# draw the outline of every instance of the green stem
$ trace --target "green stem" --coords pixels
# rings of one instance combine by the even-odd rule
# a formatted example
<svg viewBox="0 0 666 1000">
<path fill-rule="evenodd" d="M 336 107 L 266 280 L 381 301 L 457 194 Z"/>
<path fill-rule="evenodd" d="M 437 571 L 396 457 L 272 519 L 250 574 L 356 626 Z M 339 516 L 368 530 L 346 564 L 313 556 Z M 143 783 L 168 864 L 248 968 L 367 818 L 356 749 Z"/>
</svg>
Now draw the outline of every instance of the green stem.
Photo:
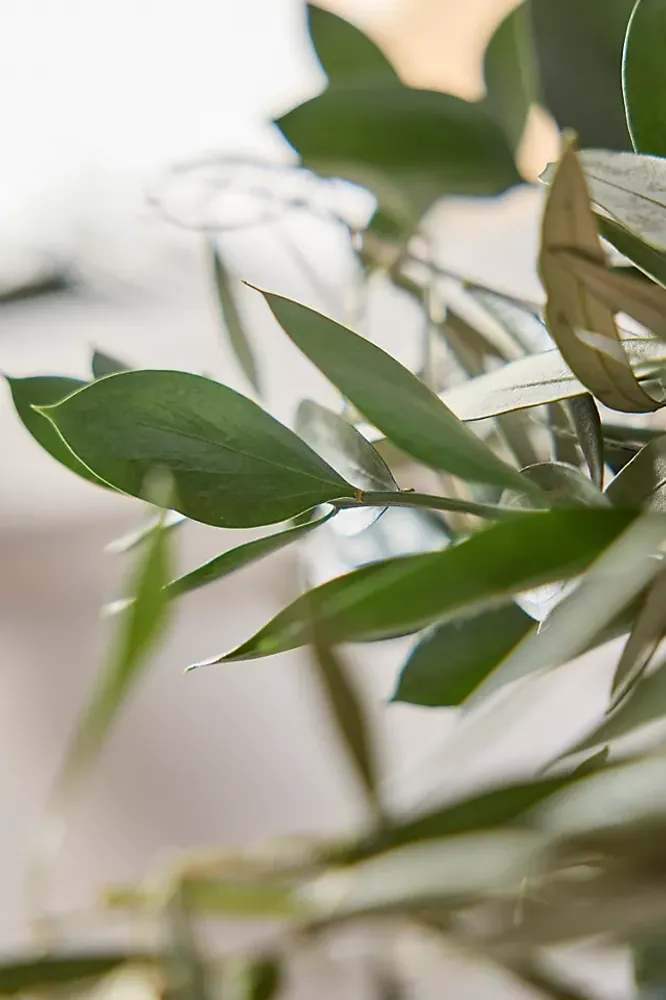
<svg viewBox="0 0 666 1000">
<path fill-rule="evenodd" d="M 386 492 L 370 492 L 358 491 L 356 500 L 338 501 L 337 506 L 341 508 L 365 506 L 380 506 L 419 507 L 434 510 L 465 513 L 492 520 L 506 520 L 524 516 L 528 511 L 507 506 L 495 505 L 435 496 L 408 491 Z"/>
</svg>

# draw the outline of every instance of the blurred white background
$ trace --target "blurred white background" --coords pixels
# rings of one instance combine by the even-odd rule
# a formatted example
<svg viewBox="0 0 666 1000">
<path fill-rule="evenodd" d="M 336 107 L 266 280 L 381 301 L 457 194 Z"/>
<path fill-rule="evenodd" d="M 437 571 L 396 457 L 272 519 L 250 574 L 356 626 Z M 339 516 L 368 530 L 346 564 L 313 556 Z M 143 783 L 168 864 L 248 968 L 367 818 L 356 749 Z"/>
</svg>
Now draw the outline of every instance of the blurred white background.
<svg viewBox="0 0 666 1000">
<path fill-rule="evenodd" d="M 26 279 L 53 261 L 75 269 L 80 281 L 75 292 L 0 307 L 0 369 L 15 375 L 55 373 L 85 376 L 93 345 L 140 366 L 203 370 L 243 391 L 247 389 L 221 335 L 201 236 L 169 225 L 146 203 L 146 192 L 168 165 L 212 151 L 284 158 L 292 156 L 269 120 L 323 87 L 324 78 L 307 44 L 301 0 L 4 0 L 0 10 L 0 91 L 3 95 L 3 149 L 0 165 L 0 287 Z M 246 842 L 288 832 L 342 829 L 359 820 L 361 806 L 350 776 L 337 754 L 301 652 L 182 676 L 184 666 L 242 640 L 299 591 L 296 554 L 288 551 L 182 601 L 172 633 L 117 727 L 72 817 L 51 902 L 62 911 L 87 906 L 100 883 L 142 877 L 163 849 Z M 21 872 L 70 728 L 100 661 L 107 629 L 98 612 L 116 594 L 127 562 L 101 550 L 140 518 L 140 504 L 96 490 L 51 462 L 20 427 L 5 391 L 0 400 L 0 662 L 4 690 L 0 706 L 0 881 L 0 951 L 25 937 Z M 582 724 L 591 709 L 579 692 L 597 684 L 605 665 L 597 662 L 560 678 L 545 708 L 534 709 L 529 692 L 513 724 L 479 738 L 455 733 L 452 713 L 385 705 L 404 647 L 403 643 L 355 650 L 359 680 L 374 711 L 395 795 L 405 802 L 507 769 L 535 766 Z M 512 4 L 509 0 L 341 0 L 327 5 L 354 18 L 382 41 L 409 82 L 479 95 L 479 56 L 493 25 Z M 525 188 L 496 204 L 446 204 L 436 215 L 439 252 L 450 265 L 497 286 L 539 295 L 532 264 L 537 240 L 539 193 Z M 254 328 L 270 410 L 287 421 L 302 396 L 333 399 L 330 388 L 287 342 L 250 290 L 242 300 Z M 255 231 L 235 244 L 236 262 L 244 277 L 331 311 L 316 288 L 270 232 Z M 293 230 L 333 301 L 342 305 L 349 266 L 338 235 L 317 225 Z M 189 566 L 237 542 L 241 533 L 188 527 L 179 540 L 182 563 Z M 409 307 L 378 302 L 370 332 L 402 357 Z M 552 151 L 552 135 L 536 120 L 526 158 L 539 167 Z"/>
</svg>

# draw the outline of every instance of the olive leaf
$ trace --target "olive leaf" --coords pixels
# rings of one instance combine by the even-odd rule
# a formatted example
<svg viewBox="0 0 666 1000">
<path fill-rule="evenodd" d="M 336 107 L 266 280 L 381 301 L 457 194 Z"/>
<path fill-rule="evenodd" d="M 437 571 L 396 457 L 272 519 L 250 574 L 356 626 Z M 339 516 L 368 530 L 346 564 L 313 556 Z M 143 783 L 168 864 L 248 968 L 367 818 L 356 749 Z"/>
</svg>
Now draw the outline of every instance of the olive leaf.
<svg viewBox="0 0 666 1000">
<path fill-rule="evenodd" d="M 666 84 L 666 67 L 663 57 L 663 42 L 666 32 L 666 3 L 662 0 L 638 0 L 632 14 L 626 34 L 623 63 L 623 91 L 628 125 L 634 148 L 637 152 L 666 157 L 666 102 L 664 95 Z"/>
<path fill-rule="evenodd" d="M 604 463 L 604 441 L 600 415 L 594 398 L 589 394 L 583 394 L 572 398 L 565 403 L 589 470 L 591 480 L 599 489 L 603 489 Z"/>
<path fill-rule="evenodd" d="M 597 213 L 596 218 L 600 235 L 637 268 L 658 282 L 662 287 L 666 287 L 666 251 L 659 250 L 628 229 L 611 218 Z"/>
<path fill-rule="evenodd" d="M 646 444 L 622 469 L 607 487 L 606 494 L 616 507 L 643 508 L 656 512 L 666 510 L 666 434 L 662 434 Z"/>
<path fill-rule="evenodd" d="M 644 412 L 656 409 L 659 404 L 641 387 L 634 376 L 623 348 L 612 310 L 590 294 L 586 286 L 562 262 L 560 252 L 563 248 L 574 248 L 604 264 L 604 257 L 590 204 L 584 175 L 570 141 L 566 146 L 552 182 L 544 213 L 539 267 L 547 298 L 545 314 L 548 328 L 565 360 L 582 383 L 602 402 L 611 408 L 629 412 Z"/>
<path fill-rule="evenodd" d="M 656 578 L 647 592 L 643 605 L 624 648 L 614 675 L 611 692 L 611 709 L 617 706 L 638 682 L 648 666 L 661 640 L 666 632 L 666 574 L 662 571 Z"/>
<path fill-rule="evenodd" d="M 485 51 L 483 69 L 486 92 L 485 103 L 493 115 L 502 125 L 514 150 L 518 147 L 522 138 L 531 104 L 538 99 L 539 83 L 531 27 L 529 6 L 521 3 L 503 19 L 493 34 Z"/>
<path fill-rule="evenodd" d="M 90 384 L 58 405 L 40 408 L 79 458 L 104 481 L 127 494 L 142 497 L 146 476 L 158 467 L 172 474 L 174 485 L 173 508 L 194 520 L 223 527 L 249 527 L 283 521 L 333 499 L 354 497 L 354 489 L 293 433 L 251 401 L 227 387 L 197 375 L 172 371 L 133 371 L 113 375 Z"/>
</svg>

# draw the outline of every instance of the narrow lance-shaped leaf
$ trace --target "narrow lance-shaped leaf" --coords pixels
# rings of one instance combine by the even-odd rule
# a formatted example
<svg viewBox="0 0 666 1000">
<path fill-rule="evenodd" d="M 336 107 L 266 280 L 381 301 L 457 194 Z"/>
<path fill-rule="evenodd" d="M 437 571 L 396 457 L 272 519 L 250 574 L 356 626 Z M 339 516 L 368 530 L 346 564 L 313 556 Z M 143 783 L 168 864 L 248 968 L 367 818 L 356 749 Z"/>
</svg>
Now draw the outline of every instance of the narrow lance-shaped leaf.
<svg viewBox="0 0 666 1000">
<path fill-rule="evenodd" d="M 307 3 L 308 26 L 314 48 L 329 81 L 329 86 L 346 86 L 350 84 L 371 83 L 380 86 L 401 86 L 400 80 L 394 68 L 380 49 L 371 39 L 347 20 L 312 3 Z"/>
<path fill-rule="evenodd" d="M 25 958 L 0 965 L 0 996 L 11 996 L 37 993 L 46 990 L 79 990 L 84 983 L 88 985 L 126 965 L 152 964 L 154 960 L 140 953 L 108 952 L 97 954 L 86 951 L 85 955 L 69 954 L 57 956 Z"/>
<path fill-rule="evenodd" d="M 309 642 L 309 623 L 313 614 L 327 639 L 338 642 L 373 640 L 407 634 L 461 613 L 508 600 L 512 594 L 579 574 L 634 519 L 632 512 L 597 508 L 520 514 L 510 521 L 495 525 L 444 551 L 391 559 L 372 564 L 335 579 L 298 598 L 255 635 L 232 652 L 212 659 L 209 663 L 251 659 L 294 648 Z"/>
<path fill-rule="evenodd" d="M 245 325 L 235 298 L 233 288 L 233 280 L 226 267 L 220 252 L 215 244 L 211 244 L 211 252 L 213 272 L 216 292 L 222 320 L 227 332 L 230 345 L 240 366 L 257 395 L 261 397 L 261 387 L 256 363 L 250 340 L 245 330 Z"/>
<path fill-rule="evenodd" d="M 565 360 L 582 383 L 604 404 L 614 409 L 631 412 L 645 412 L 655 409 L 658 405 L 641 387 L 635 378 L 623 349 L 612 311 L 587 291 L 586 287 L 563 263 L 557 252 L 563 247 L 575 248 L 596 259 L 603 265 L 604 257 L 590 204 L 584 176 L 570 141 L 566 146 L 552 183 L 543 218 L 542 241 L 539 264 L 542 281 L 547 294 L 546 321 L 548 328 Z"/>
<path fill-rule="evenodd" d="M 51 422 L 37 411 L 36 407 L 54 404 L 59 402 L 87 384 L 83 380 L 57 376 L 38 376 L 25 378 L 7 378 L 16 411 L 26 429 L 42 448 L 58 462 L 88 481 L 109 488 L 109 484 L 100 480 L 69 448 Z"/>
<path fill-rule="evenodd" d="M 644 446 L 631 461 L 627 463 L 607 487 L 606 494 L 615 506 L 637 509 L 642 508 L 657 512 L 666 510 L 666 434 L 663 434 Z"/>
<path fill-rule="evenodd" d="M 511 603 L 501 608 L 491 608 L 476 615 L 456 618 L 437 626 L 423 637 L 414 648 L 402 669 L 392 701 L 435 707 L 460 705 L 534 625 L 534 621 L 516 605 Z"/>
<path fill-rule="evenodd" d="M 662 571 L 647 592 L 644 603 L 624 648 L 613 679 L 611 695 L 611 709 L 624 699 L 631 689 L 636 685 L 647 668 L 661 640 L 666 632 L 666 574 Z"/>
<path fill-rule="evenodd" d="M 528 4 L 522 3 L 502 20 L 490 40 L 484 56 L 484 79 L 487 93 L 486 103 L 492 114 L 502 125 L 513 148 L 517 148 L 522 138 L 531 104 L 538 99 L 539 86 Z"/>
<path fill-rule="evenodd" d="M 666 3 L 662 0 L 638 0 L 632 14 L 626 34 L 623 63 L 623 88 L 627 121 L 634 148 L 637 152 L 666 157 L 666 65 L 664 59 L 664 40 L 666 36 Z"/>
<path fill-rule="evenodd" d="M 567 407 L 583 453 L 592 481 L 600 490 L 603 486 L 604 462 L 604 442 L 599 412 L 594 398 L 589 393 L 574 397 L 568 401 Z"/>
<path fill-rule="evenodd" d="M 344 418 L 311 400 L 304 400 L 298 407 L 295 426 L 297 434 L 345 479 L 363 490 L 397 490 L 398 486 L 386 462 L 357 429 Z"/>
<path fill-rule="evenodd" d="M 278 322 L 300 350 L 316 365 L 368 420 L 404 451 L 428 465 L 470 480 L 505 485 L 516 482 L 519 474 L 497 458 L 489 448 L 458 420 L 433 392 L 394 359 L 375 345 L 329 318 L 282 296 L 263 293 Z"/>
<path fill-rule="evenodd" d="M 626 273 L 626 268 L 610 268 L 586 254 L 573 250 L 563 249 L 556 253 L 558 258 L 563 264 L 585 287 L 595 298 L 614 312 L 623 312 L 630 316 L 661 339 L 666 341 L 666 289 L 637 274 Z"/>
<path fill-rule="evenodd" d="M 330 643 L 326 641 L 317 624 L 317 620 L 313 617 L 311 623 L 313 660 L 319 680 L 326 696 L 327 702 L 346 753 L 354 768 L 373 812 L 378 815 L 380 809 L 377 785 L 377 768 L 367 719 L 359 697 L 347 675 L 347 670 Z"/>
<path fill-rule="evenodd" d="M 649 276 L 655 279 L 662 287 L 666 286 L 666 252 L 657 249 L 633 232 L 611 218 L 597 214 L 597 223 L 600 234 L 633 264 Z"/>
<path fill-rule="evenodd" d="M 576 589 L 557 605 L 537 632 L 529 634 L 467 700 L 470 708 L 503 686 L 541 670 L 557 667 L 585 651 L 595 636 L 619 614 L 645 586 L 651 582 L 660 570 L 661 558 L 654 558 L 666 542 L 666 520 L 660 516 L 644 515 L 628 528 L 596 561 Z"/>
<path fill-rule="evenodd" d="M 283 969 L 278 958 L 273 956 L 266 956 L 248 961 L 242 973 L 242 983 L 238 1000 L 273 1000 L 282 989 L 284 977 Z"/>
<path fill-rule="evenodd" d="M 92 374 L 94 379 L 98 379 L 116 373 L 129 370 L 131 366 L 119 360 L 112 356 L 99 351 L 95 350 L 93 354 L 91 365 Z"/>
<path fill-rule="evenodd" d="M 167 594 L 171 599 L 195 590 L 221 579 L 254 562 L 293 543 L 329 520 L 336 512 L 332 511 L 324 516 L 307 522 L 284 529 L 266 537 L 256 539 L 224 552 L 202 565 L 172 581 L 166 588 Z"/>
<path fill-rule="evenodd" d="M 184 884 L 178 884 L 165 910 L 166 920 L 169 938 L 164 961 L 164 967 L 166 974 L 166 994 L 168 998 L 173 997 L 178 1000 L 210 1000 L 212 993 L 209 984 L 209 969 L 204 961 L 196 934 L 193 917 L 187 906 L 186 894 Z"/>
<path fill-rule="evenodd" d="M 43 410 L 76 454 L 105 481 L 129 495 L 142 496 L 145 477 L 156 467 L 171 473 L 174 486 L 173 508 L 194 520 L 222 527 L 249 527 L 283 521 L 331 500 L 354 497 L 354 488 L 325 463 L 303 441 L 250 400 L 227 387 L 197 375 L 165 371 L 132 371 L 107 377 L 88 386 L 57 405 Z"/>
</svg>

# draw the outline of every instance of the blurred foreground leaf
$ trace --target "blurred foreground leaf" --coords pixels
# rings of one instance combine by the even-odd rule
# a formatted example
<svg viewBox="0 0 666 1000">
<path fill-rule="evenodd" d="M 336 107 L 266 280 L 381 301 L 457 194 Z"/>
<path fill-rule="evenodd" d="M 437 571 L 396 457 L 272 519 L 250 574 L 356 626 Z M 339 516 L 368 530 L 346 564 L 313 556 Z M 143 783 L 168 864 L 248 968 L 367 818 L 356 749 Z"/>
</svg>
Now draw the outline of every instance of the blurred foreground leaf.
<svg viewBox="0 0 666 1000">
<path fill-rule="evenodd" d="M 100 954 L 90 953 L 79 955 L 47 956 L 0 964 L 0 996 L 13 996 L 19 994 L 33 994 L 51 990 L 80 987 L 82 983 L 90 984 L 125 965 L 134 964 L 152 963 L 153 959 L 138 953 L 109 952 Z"/>
<path fill-rule="evenodd" d="M 342 87 L 357 84 L 375 84 L 388 87 L 402 84 L 394 68 L 379 47 L 366 35 L 347 20 L 313 3 L 307 3 L 308 26 L 313 45 L 324 71 L 328 75 L 329 86 Z"/>
</svg>

